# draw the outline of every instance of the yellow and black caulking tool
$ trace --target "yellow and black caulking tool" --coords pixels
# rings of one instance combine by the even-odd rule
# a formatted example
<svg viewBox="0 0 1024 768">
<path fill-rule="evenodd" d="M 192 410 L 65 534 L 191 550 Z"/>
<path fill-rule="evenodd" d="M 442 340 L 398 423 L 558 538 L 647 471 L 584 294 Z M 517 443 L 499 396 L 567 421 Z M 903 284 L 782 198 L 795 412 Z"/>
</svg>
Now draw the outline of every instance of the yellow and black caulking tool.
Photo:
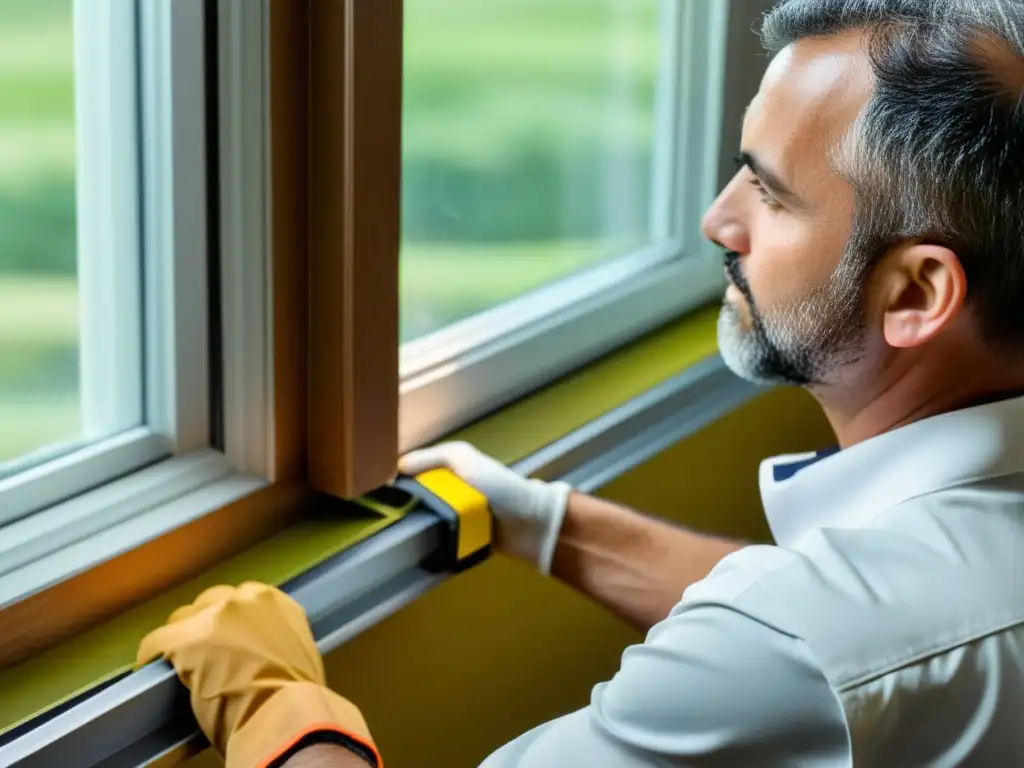
<svg viewBox="0 0 1024 768">
<path fill-rule="evenodd" d="M 486 559 L 490 553 L 493 535 L 492 516 L 485 496 L 448 469 L 433 469 L 413 477 L 400 475 L 391 484 L 370 493 L 366 499 L 406 513 L 414 509 L 425 509 L 437 515 L 444 522 L 444 532 L 439 550 L 422 565 L 430 571 L 461 571 Z"/>
</svg>

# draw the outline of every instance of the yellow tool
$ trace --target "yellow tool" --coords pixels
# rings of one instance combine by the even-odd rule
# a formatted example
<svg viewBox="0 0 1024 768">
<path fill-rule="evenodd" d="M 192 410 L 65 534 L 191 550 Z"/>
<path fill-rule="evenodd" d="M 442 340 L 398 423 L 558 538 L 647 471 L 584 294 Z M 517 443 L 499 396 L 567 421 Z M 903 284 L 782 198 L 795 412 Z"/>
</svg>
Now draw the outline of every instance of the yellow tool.
<svg viewBox="0 0 1024 768">
<path fill-rule="evenodd" d="M 446 533 L 436 554 L 424 563 L 424 567 L 433 571 L 461 571 L 486 559 L 490 553 L 493 535 L 492 516 L 485 496 L 448 469 L 433 469 L 414 477 L 399 475 L 391 485 L 368 494 L 368 500 L 402 511 L 424 508 L 437 515 L 445 524 Z"/>
</svg>

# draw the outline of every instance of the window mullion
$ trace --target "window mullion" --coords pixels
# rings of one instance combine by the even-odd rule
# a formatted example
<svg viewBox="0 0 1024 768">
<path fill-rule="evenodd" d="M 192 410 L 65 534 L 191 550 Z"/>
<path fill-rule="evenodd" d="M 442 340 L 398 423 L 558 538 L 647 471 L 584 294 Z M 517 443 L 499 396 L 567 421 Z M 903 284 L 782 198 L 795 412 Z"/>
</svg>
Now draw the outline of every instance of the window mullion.
<svg viewBox="0 0 1024 768">
<path fill-rule="evenodd" d="M 267 182 L 267 11 L 264 3 L 247 0 L 220 0 L 218 7 L 219 116 L 220 210 L 221 325 L 223 337 L 223 383 L 224 451 L 238 471 L 265 478 L 273 477 L 273 421 L 270 340 L 272 319 L 268 286 L 269 272 Z"/>
<path fill-rule="evenodd" d="M 203 0 L 143 0 L 141 4 L 142 156 L 146 390 L 147 422 L 154 430 L 173 438 L 178 454 L 204 446 L 209 442 L 209 398 L 207 240 L 204 14 Z"/>
<path fill-rule="evenodd" d="M 402 76 L 402 0 L 312 0 L 310 26 L 310 211 L 309 290 L 310 317 L 309 420 L 309 483 L 315 489 L 342 497 L 357 496 L 385 483 L 395 472 L 398 437 L 398 274 L 400 215 Z"/>
</svg>

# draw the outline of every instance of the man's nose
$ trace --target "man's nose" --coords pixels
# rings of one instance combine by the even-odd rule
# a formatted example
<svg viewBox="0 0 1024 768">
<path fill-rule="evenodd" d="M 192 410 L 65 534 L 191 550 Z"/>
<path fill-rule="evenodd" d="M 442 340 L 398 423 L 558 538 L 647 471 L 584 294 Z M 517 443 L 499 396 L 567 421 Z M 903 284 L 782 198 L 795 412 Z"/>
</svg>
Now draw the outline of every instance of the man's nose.
<svg viewBox="0 0 1024 768">
<path fill-rule="evenodd" d="M 731 210 L 724 193 L 712 205 L 704 215 L 701 228 L 703 236 L 712 242 L 728 251 L 745 254 L 749 251 L 749 237 L 746 229 L 738 219 L 735 212 Z"/>
</svg>

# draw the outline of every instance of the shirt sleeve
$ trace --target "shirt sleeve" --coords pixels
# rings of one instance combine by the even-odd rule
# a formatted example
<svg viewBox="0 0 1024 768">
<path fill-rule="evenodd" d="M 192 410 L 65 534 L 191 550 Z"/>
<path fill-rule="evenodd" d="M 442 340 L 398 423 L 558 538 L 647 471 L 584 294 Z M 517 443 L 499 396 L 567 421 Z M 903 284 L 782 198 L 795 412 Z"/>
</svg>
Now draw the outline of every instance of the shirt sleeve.
<svg viewBox="0 0 1024 768">
<path fill-rule="evenodd" d="M 702 604 L 687 608 L 685 600 L 669 617 L 651 630 L 645 643 L 625 650 L 619 672 L 609 681 L 595 686 L 589 706 L 532 730 L 497 751 L 483 762 L 483 768 L 546 768 L 599 765 L 603 768 L 645 768 L 649 766 L 762 765 L 838 766 L 851 764 L 848 736 L 840 704 L 803 641 L 772 628 L 726 606 Z"/>
</svg>

